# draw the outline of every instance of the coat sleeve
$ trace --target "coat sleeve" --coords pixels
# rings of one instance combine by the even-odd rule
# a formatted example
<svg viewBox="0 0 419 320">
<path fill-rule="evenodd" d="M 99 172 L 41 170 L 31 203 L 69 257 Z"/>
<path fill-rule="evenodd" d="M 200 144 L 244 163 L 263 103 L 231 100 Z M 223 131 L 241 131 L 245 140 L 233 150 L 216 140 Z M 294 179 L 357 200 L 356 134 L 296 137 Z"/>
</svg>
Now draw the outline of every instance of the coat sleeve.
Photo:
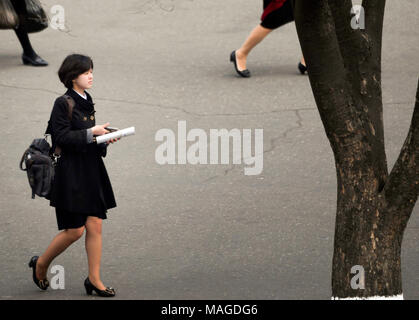
<svg viewBox="0 0 419 320">
<path fill-rule="evenodd" d="M 55 144 L 59 146 L 64 150 L 66 149 L 78 152 L 82 152 L 85 151 L 87 144 L 87 129 L 76 130 L 72 130 L 71 126 L 71 122 L 68 115 L 68 105 L 64 98 L 60 97 L 55 101 L 53 109 L 51 115 L 50 123 L 53 136 L 55 140 Z"/>
</svg>

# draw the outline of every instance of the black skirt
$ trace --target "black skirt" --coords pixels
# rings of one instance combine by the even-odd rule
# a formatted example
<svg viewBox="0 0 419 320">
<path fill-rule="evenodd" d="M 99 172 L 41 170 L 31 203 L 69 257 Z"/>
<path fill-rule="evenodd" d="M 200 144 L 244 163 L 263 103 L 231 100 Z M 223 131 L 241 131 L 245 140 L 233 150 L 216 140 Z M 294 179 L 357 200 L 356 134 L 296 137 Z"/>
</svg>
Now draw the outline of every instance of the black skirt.
<svg viewBox="0 0 419 320">
<path fill-rule="evenodd" d="M 261 18 L 261 26 L 268 29 L 275 29 L 287 23 L 294 21 L 293 11 L 291 3 L 291 0 L 285 1 L 281 6 L 277 8 L 273 0 L 264 0 L 264 10 L 263 14 Z"/>
<path fill-rule="evenodd" d="M 68 229 L 79 228 L 85 225 L 87 220 L 87 216 L 93 216 L 102 219 L 107 219 L 106 211 L 101 213 L 95 213 L 89 214 L 70 212 L 59 208 L 55 208 L 58 227 L 58 230 Z"/>
</svg>

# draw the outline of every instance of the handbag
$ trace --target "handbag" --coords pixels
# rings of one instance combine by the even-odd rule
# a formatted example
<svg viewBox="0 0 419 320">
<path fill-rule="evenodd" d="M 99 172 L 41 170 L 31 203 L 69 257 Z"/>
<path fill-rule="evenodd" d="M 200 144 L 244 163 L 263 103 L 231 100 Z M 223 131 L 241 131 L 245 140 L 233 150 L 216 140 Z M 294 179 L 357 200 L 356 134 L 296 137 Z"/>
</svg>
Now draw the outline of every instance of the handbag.
<svg viewBox="0 0 419 320">
<path fill-rule="evenodd" d="M 10 1 L 11 0 L 0 0 L 0 29 L 12 29 L 16 28 L 19 23 L 19 19 L 18 16 L 15 11 L 13 6 Z"/>
<path fill-rule="evenodd" d="M 33 33 L 41 31 L 48 27 L 48 18 L 39 0 L 25 0 L 26 14 L 20 17 L 20 22 L 28 33 Z"/>
</svg>

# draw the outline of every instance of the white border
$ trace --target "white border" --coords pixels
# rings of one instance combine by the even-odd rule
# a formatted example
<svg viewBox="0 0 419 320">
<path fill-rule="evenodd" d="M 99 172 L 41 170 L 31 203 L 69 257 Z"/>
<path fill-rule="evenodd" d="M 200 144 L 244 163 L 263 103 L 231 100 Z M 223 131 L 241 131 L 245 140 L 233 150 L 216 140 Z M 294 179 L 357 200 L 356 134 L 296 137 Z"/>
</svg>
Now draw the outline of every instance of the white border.
<svg viewBox="0 0 419 320">
<path fill-rule="evenodd" d="M 332 297 L 331 300 L 404 300 L 403 294 L 398 294 L 400 295 L 388 296 L 380 296 L 362 297 L 348 297 L 346 298 Z"/>
</svg>

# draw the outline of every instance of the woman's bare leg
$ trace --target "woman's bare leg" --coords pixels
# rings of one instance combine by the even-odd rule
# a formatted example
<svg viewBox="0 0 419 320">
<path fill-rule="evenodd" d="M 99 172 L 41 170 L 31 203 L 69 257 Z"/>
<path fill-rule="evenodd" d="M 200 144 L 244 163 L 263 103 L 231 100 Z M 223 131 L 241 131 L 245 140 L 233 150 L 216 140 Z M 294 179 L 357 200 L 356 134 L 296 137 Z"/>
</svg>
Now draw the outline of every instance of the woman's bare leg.
<svg viewBox="0 0 419 320">
<path fill-rule="evenodd" d="M 86 229 L 85 246 L 88 258 L 89 274 L 89 280 L 94 286 L 100 290 L 105 290 L 106 288 L 103 284 L 100 278 L 100 263 L 101 259 L 102 239 L 102 219 L 95 217 L 89 216 L 86 223 Z"/>
<path fill-rule="evenodd" d="M 74 242 L 78 240 L 82 236 L 84 232 L 84 226 L 79 228 L 71 229 L 67 229 L 57 234 L 50 244 L 46 250 L 38 259 L 36 267 L 36 277 L 39 279 L 45 279 L 50 264 L 53 260 L 56 257 L 60 254 Z"/>
<path fill-rule="evenodd" d="M 268 29 L 261 26 L 262 25 L 257 25 L 252 31 L 241 47 L 236 52 L 237 67 L 241 71 L 246 69 L 246 65 L 247 57 L 251 50 L 265 38 L 268 34 L 272 32 L 272 29 Z"/>
</svg>

